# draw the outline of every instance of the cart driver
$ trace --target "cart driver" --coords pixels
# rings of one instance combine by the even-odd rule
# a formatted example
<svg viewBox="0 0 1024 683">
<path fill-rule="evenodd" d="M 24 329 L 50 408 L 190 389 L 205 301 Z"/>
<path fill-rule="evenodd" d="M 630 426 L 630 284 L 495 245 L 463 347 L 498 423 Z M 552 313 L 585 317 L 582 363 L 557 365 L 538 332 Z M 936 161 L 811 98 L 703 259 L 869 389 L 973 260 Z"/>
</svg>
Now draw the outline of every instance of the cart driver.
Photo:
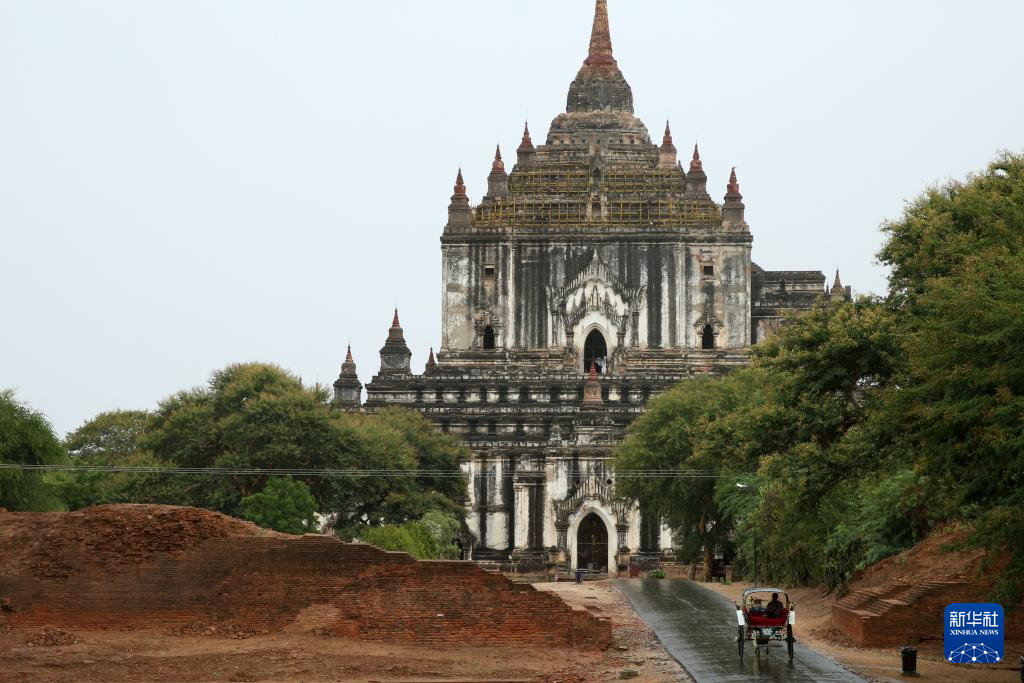
<svg viewBox="0 0 1024 683">
<path fill-rule="evenodd" d="M 772 600 L 767 605 L 765 615 L 771 618 L 777 618 L 782 616 L 784 607 L 779 598 L 778 593 L 772 593 Z"/>
</svg>

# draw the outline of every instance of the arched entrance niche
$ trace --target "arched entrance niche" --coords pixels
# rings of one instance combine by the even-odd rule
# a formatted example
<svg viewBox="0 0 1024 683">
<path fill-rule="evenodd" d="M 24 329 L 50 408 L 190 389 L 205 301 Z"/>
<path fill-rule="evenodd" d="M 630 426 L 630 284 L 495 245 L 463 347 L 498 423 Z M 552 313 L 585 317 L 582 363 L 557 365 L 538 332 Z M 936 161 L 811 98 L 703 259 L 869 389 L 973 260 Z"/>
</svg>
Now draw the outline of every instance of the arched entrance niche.
<svg viewBox="0 0 1024 683">
<path fill-rule="evenodd" d="M 594 513 L 590 513 L 581 520 L 577 530 L 577 567 L 586 568 L 591 573 L 608 573 L 608 531 L 602 519 Z"/>
<path fill-rule="evenodd" d="M 592 363 L 596 368 L 598 374 L 603 374 L 607 371 L 608 357 L 608 347 L 604 335 L 595 327 L 587 336 L 584 343 L 583 356 L 584 363 L 583 370 L 584 374 L 589 373 Z"/>
<path fill-rule="evenodd" d="M 715 347 L 715 337 L 714 330 L 711 324 L 709 323 L 704 326 L 702 333 L 702 337 L 701 348 L 705 350 L 713 350 Z"/>
<path fill-rule="evenodd" d="M 618 538 L 614 519 L 605 510 L 591 503 L 586 505 L 575 515 L 571 518 L 568 532 L 569 556 L 571 567 L 574 571 L 577 567 L 590 569 L 589 564 L 594 564 L 597 572 L 617 571 L 616 560 Z M 604 556 L 600 555 L 603 549 Z"/>
<path fill-rule="evenodd" d="M 488 325 L 484 328 L 483 335 L 483 346 L 484 350 L 494 350 L 496 347 L 496 342 L 495 333 L 493 327 Z"/>
</svg>

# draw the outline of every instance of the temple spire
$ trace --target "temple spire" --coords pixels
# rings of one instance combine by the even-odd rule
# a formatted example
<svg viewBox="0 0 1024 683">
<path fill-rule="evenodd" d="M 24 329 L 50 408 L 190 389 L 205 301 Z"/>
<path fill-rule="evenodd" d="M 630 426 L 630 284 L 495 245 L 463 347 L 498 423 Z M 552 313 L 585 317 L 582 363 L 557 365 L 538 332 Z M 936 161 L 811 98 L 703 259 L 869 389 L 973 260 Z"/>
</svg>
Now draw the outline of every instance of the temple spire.
<svg viewBox="0 0 1024 683">
<path fill-rule="evenodd" d="M 739 185 L 734 166 L 731 171 L 726 193 L 722 207 L 723 226 L 727 229 L 736 230 L 746 230 L 745 215 L 745 207 L 742 201 L 743 197 L 740 193 Z"/>
<path fill-rule="evenodd" d="M 349 344 L 347 350 L 346 357 L 341 366 L 341 370 L 338 379 L 333 383 L 335 405 L 347 410 L 354 409 L 360 405 L 362 385 L 359 381 L 356 367 Z"/>
<path fill-rule="evenodd" d="M 394 310 L 394 315 L 392 324 L 392 328 L 399 328 L 401 327 L 399 319 L 398 308 L 397 310 L 397 306 Z"/>
<path fill-rule="evenodd" d="M 488 192 L 485 201 L 492 201 L 499 197 L 505 197 L 509 195 L 508 180 L 508 176 L 505 170 L 505 166 L 501 154 L 500 145 L 497 145 L 491 171 L 488 177 Z"/>
<path fill-rule="evenodd" d="M 659 151 L 659 168 L 667 170 L 676 168 L 678 164 L 677 155 L 677 150 L 673 143 L 669 122 L 667 120 L 663 139 L 663 143 Z"/>
<path fill-rule="evenodd" d="M 839 270 L 837 269 L 833 286 L 828 293 L 830 300 L 836 302 L 840 302 L 848 300 L 851 298 L 850 294 L 841 282 Z"/>
<path fill-rule="evenodd" d="M 707 197 L 707 176 L 703 169 L 697 144 L 695 144 L 689 170 L 686 174 L 686 193 L 693 196 Z"/>
<path fill-rule="evenodd" d="M 454 195 L 457 197 L 466 197 L 466 187 L 464 181 L 461 167 L 460 167 L 457 174 L 456 183 L 454 187 Z"/>
<path fill-rule="evenodd" d="M 735 167 L 732 167 L 729 182 L 727 188 L 727 198 L 736 197 L 741 200 L 742 199 L 736 174 Z"/>
<path fill-rule="evenodd" d="M 584 63 L 588 65 L 612 65 L 616 63 L 613 55 L 608 14 L 607 0 L 596 0 L 595 13 L 588 56 Z"/>
<path fill-rule="evenodd" d="M 445 232 L 458 232 L 468 230 L 472 224 L 472 212 L 470 207 L 462 172 L 460 166 L 457 176 L 448 211 L 449 217 Z"/>
<path fill-rule="evenodd" d="M 431 346 L 428 359 L 425 367 L 424 374 L 427 375 L 433 375 L 437 373 L 438 369 L 433 349 Z"/>
<path fill-rule="evenodd" d="M 536 150 L 533 143 L 528 126 L 528 122 L 525 122 L 522 139 L 517 151 L 517 158 L 518 164 L 525 166 L 530 164 L 534 161 L 536 154 Z"/>
</svg>

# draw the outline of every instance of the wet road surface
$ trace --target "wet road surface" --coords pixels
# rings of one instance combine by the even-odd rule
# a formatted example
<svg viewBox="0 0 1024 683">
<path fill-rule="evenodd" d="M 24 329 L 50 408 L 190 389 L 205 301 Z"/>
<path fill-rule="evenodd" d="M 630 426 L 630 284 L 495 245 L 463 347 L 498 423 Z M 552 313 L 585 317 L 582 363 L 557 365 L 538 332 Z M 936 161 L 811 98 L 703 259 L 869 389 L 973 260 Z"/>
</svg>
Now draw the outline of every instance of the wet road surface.
<svg viewBox="0 0 1024 683">
<path fill-rule="evenodd" d="M 670 654 L 680 662 L 698 683 L 710 682 L 752 681 L 851 682 L 864 680 L 834 662 L 803 647 L 799 642 L 799 617 L 794 628 L 797 639 L 794 660 L 790 664 L 784 643 L 768 655 L 754 656 L 752 645 L 748 642 L 744 659 L 740 661 L 736 642 L 737 626 L 734 605 L 721 595 L 684 580 L 634 580 L 618 580 L 618 585 L 628 597 L 638 613 L 653 630 Z"/>
</svg>

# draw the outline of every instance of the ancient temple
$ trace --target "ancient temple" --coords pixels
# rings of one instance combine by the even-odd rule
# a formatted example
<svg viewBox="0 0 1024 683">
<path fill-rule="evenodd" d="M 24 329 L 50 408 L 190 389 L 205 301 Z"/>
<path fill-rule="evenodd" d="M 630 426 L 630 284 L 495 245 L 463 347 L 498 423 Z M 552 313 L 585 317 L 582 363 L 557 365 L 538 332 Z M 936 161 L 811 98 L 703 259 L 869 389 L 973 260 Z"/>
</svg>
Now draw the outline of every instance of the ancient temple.
<svg viewBox="0 0 1024 683">
<path fill-rule="evenodd" d="M 469 476 L 468 521 L 476 539 L 474 559 L 533 566 L 553 561 L 598 572 L 614 570 L 636 555 L 649 560 L 671 551 L 671 531 L 639 505 L 616 497 L 611 452 L 652 396 L 687 378 L 724 373 L 748 362 L 750 346 L 771 333 L 790 311 L 812 308 L 828 296 L 848 297 L 838 280 L 830 293 L 821 271 L 766 271 L 750 261 L 752 237 L 735 169 L 720 181 L 726 192 L 720 204 L 712 198 L 698 147 L 682 166 L 668 124 L 658 145 L 634 113 L 632 90 L 617 65 L 612 48 L 606 0 L 597 0 L 588 56 L 569 87 L 566 110 L 553 120 L 543 144 L 535 145 L 526 127 L 510 173 L 498 148 L 482 201 L 473 207 L 462 173 L 458 173 L 441 242 L 443 290 L 441 344 L 421 375 L 413 372 L 397 311 L 382 351 L 380 371 L 366 387 L 366 404 L 360 404 L 359 381 L 349 354 L 336 387 L 336 402 L 343 408 L 373 410 L 396 404 L 419 410 L 443 430 L 465 438 L 474 455 L 464 467 Z"/>
</svg>

